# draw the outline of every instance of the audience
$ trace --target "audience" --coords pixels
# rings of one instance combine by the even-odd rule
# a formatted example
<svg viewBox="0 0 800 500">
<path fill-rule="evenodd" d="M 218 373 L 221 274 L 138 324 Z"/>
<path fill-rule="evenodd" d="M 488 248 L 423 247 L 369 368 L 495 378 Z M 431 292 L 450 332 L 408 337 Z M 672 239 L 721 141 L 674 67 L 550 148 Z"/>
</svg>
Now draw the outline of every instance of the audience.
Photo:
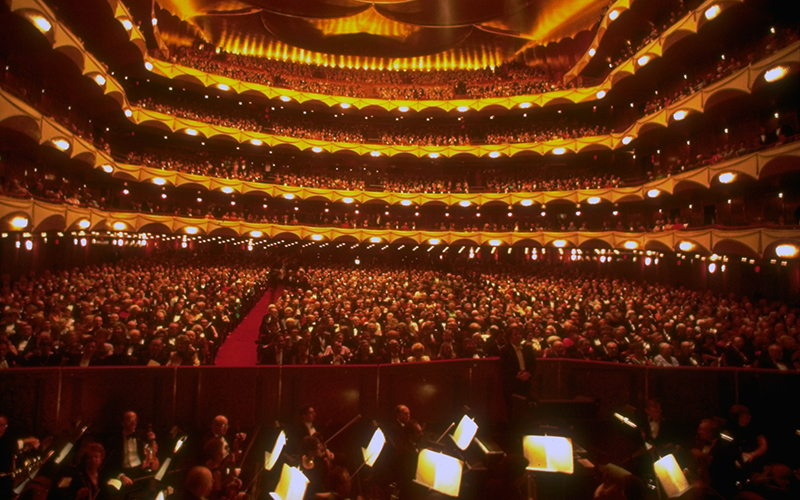
<svg viewBox="0 0 800 500">
<path fill-rule="evenodd" d="M 200 255 L 196 256 L 160 256 L 126 259 L 113 264 L 100 264 L 78 269 L 30 274 L 14 282 L 4 279 L 0 304 L 0 354 L 3 358 L 0 364 L 8 367 L 145 365 L 150 366 L 204 365 L 213 363 L 216 350 L 262 294 L 268 285 L 270 272 L 250 257 Z"/>
<path fill-rule="evenodd" d="M 490 346 L 503 346 L 509 329 L 521 328 L 527 342 L 534 344 L 538 356 L 659 366 L 729 366 L 800 370 L 800 350 L 796 342 L 798 309 L 779 302 L 711 294 L 658 284 L 637 283 L 621 279 L 582 274 L 571 268 L 540 264 L 492 267 L 476 263 L 457 267 L 450 272 L 407 266 L 354 267 L 343 265 L 314 265 L 289 271 L 282 294 L 264 317 L 260 331 L 259 352 L 273 350 L 278 337 L 285 361 L 300 356 L 304 364 L 389 363 L 483 357 L 497 354 Z M 672 353 L 680 351 L 682 359 L 692 358 L 696 362 L 681 363 Z M 776 361 L 772 364 L 756 362 L 766 356 Z"/>
</svg>

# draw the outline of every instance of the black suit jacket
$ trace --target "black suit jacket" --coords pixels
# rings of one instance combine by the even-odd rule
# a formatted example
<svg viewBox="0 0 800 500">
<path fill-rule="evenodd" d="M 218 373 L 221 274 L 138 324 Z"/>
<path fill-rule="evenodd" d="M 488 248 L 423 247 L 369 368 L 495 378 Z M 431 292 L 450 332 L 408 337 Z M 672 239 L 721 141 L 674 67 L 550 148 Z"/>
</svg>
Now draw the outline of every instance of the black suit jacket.
<svg viewBox="0 0 800 500">
<path fill-rule="evenodd" d="M 500 368 L 504 391 L 511 394 L 518 394 L 527 397 L 531 396 L 532 378 L 527 381 L 523 381 L 517 378 L 517 374 L 522 371 L 514 347 L 508 343 L 500 349 Z M 522 344 L 522 353 L 525 364 L 525 370 L 533 375 L 536 367 L 536 359 L 531 344 Z"/>
<path fill-rule="evenodd" d="M 105 470 L 110 476 L 115 477 L 124 474 L 129 477 L 134 478 L 142 473 L 142 468 L 139 466 L 127 469 L 123 468 L 124 452 L 124 439 L 121 431 L 112 434 L 104 443 L 106 454 L 106 461 Z M 145 441 L 143 432 L 138 431 L 133 435 L 137 445 L 137 450 L 140 461 L 144 461 L 145 457 L 144 450 Z"/>
</svg>

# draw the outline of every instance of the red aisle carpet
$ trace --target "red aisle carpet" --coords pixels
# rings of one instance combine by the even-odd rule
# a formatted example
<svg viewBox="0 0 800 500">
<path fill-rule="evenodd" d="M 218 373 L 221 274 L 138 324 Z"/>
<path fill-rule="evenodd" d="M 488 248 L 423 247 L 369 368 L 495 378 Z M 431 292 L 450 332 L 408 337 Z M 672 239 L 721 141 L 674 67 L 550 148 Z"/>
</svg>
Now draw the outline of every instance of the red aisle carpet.
<svg viewBox="0 0 800 500">
<path fill-rule="evenodd" d="M 256 343 L 259 333 L 259 329 L 263 316 L 267 313 L 269 305 L 273 303 L 273 299 L 279 297 L 282 292 L 282 286 L 272 290 L 268 290 L 245 318 L 229 335 L 218 351 L 215 362 L 216 366 L 255 366 L 257 358 L 256 351 Z"/>
</svg>

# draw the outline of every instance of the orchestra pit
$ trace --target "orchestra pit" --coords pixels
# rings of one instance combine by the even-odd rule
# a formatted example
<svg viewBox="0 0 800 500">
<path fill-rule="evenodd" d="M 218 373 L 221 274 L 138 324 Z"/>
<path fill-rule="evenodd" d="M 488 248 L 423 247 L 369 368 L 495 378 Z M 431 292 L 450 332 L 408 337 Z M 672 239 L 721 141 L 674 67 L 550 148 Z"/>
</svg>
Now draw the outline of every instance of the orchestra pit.
<svg viewBox="0 0 800 500">
<path fill-rule="evenodd" d="M 800 498 L 799 326 L 800 300 L 800 16 L 792 0 L 756 0 L 3 0 L 0 4 L 0 499 L 95 500 L 529 500 L 786 500 Z"/>
</svg>

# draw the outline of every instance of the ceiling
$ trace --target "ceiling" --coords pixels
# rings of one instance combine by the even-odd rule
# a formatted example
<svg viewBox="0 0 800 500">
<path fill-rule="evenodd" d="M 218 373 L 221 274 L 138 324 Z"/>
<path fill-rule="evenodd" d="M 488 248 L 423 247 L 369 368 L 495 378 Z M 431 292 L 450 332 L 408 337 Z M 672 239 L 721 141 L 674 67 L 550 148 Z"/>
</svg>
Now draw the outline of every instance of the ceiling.
<svg viewBox="0 0 800 500">
<path fill-rule="evenodd" d="M 303 49 L 312 53 L 395 59 L 438 55 L 450 59 L 489 60 L 492 65 L 510 59 L 520 54 L 557 41 L 570 46 L 567 52 L 571 52 L 577 35 L 588 45 L 592 30 L 608 0 L 254 0 L 158 0 L 159 30 L 170 45 L 190 44 L 198 38 L 231 52 L 264 55 L 279 50 Z"/>
</svg>

